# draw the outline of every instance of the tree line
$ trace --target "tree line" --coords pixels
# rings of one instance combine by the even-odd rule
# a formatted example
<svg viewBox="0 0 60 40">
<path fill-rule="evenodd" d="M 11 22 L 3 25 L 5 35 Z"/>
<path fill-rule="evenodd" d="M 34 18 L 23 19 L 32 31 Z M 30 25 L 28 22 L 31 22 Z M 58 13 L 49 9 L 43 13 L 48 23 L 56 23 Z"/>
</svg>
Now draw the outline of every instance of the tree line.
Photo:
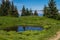
<svg viewBox="0 0 60 40">
<path fill-rule="evenodd" d="M 7 16 L 18 17 L 19 15 L 17 8 L 14 4 L 15 3 L 8 1 L 10 0 L 2 0 L 2 3 L 0 3 L 0 16 Z M 38 16 L 37 10 L 35 10 L 34 14 L 31 9 L 29 11 L 27 7 L 26 9 L 23 5 L 21 16 L 32 16 L 33 15 Z"/>
<path fill-rule="evenodd" d="M 60 20 L 60 15 L 57 8 L 55 0 L 49 0 L 48 6 L 45 5 L 44 8 L 44 12 L 43 16 L 45 16 L 49 18 L 57 19 Z"/>
<path fill-rule="evenodd" d="M 8 1 L 10 0 L 2 0 L 2 3 L 0 3 L 0 16 L 10 16 L 15 17 L 19 17 L 19 13 L 17 7 L 13 4 L 15 3 Z M 45 13 L 42 15 L 49 18 L 60 19 L 60 15 L 57 8 L 55 0 L 49 0 L 48 6 L 45 5 L 44 8 L 43 12 Z M 22 8 L 21 16 L 38 16 L 38 13 L 36 9 L 34 12 L 34 14 L 31 8 L 30 11 L 27 7 L 26 9 L 24 5 Z"/>
<path fill-rule="evenodd" d="M 23 6 L 21 16 L 38 16 L 38 13 L 36 9 L 34 12 L 33 14 L 32 9 L 29 10 L 27 7 L 26 9 L 24 5 Z"/>
<path fill-rule="evenodd" d="M 0 3 L 0 16 L 7 16 L 18 17 L 19 14 L 18 13 L 17 7 L 13 5 L 15 4 L 14 3 L 9 1 L 10 0 L 2 0 L 2 3 Z"/>
</svg>

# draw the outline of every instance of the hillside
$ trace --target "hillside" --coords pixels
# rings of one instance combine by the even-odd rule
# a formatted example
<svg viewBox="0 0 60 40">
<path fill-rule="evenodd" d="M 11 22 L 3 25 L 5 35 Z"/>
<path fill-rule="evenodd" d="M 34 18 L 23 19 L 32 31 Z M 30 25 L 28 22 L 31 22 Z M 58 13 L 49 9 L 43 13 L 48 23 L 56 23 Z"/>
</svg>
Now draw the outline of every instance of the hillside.
<svg viewBox="0 0 60 40">
<path fill-rule="evenodd" d="M 20 18 L 14 17 L 8 17 L 4 16 L 6 17 L 0 17 L 0 28 L 12 27 L 19 26 L 40 26 L 44 28 L 44 30 L 40 31 L 32 31 L 34 30 L 29 31 L 19 32 L 11 31 L 7 32 L 7 31 L 0 30 L 0 40 L 47 40 L 51 37 L 56 34 L 57 31 L 60 31 L 60 21 L 58 20 L 53 19 L 44 17 L 32 16 L 30 16 L 26 17 L 28 16 L 18 17 Z"/>
<path fill-rule="evenodd" d="M 26 17 L 28 16 L 24 16 L 22 17 L 18 17 L 20 18 L 14 17 L 0 17 L 0 27 L 8 27 L 21 26 L 36 26 L 49 27 L 55 25 L 60 24 L 60 21 L 48 18 L 44 17 L 34 16 L 30 16 Z"/>
</svg>

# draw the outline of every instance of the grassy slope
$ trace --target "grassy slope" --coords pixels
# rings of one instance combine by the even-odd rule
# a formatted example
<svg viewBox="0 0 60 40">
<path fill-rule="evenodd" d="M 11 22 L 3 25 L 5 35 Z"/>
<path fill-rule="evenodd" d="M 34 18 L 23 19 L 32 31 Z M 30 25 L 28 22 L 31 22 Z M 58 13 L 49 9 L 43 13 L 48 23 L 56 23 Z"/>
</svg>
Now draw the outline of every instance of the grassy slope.
<svg viewBox="0 0 60 40">
<path fill-rule="evenodd" d="M 27 16 L 23 17 L 17 18 L 12 17 L 14 18 L 10 17 L 0 17 L 0 24 L 3 24 L 1 25 L 0 26 L 0 27 L 4 27 L 8 26 L 6 27 L 17 25 L 27 25 L 36 26 L 34 25 L 38 26 L 36 25 L 43 26 L 45 28 L 50 27 L 51 27 L 51 28 L 47 30 L 37 31 L 27 31 L 20 33 L 21 32 L 17 33 L 12 31 L 13 32 L 10 32 L 0 31 L 0 40 L 47 40 L 47 38 L 51 37 L 53 35 L 59 30 L 60 32 L 60 21 L 56 20 L 43 17 L 36 17 L 38 16 L 30 17 L 32 16 L 26 17 Z"/>
<path fill-rule="evenodd" d="M 0 17 L 0 27 L 6 27 L 19 26 L 19 25 L 22 26 L 20 25 L 26 26 L 30 26 L 28 25 L 33 26 L 39 26 L 48 27 L 52 26 L 56 24 L 60 24 L 60 21 L 59 21 L 52 19 L 47 18 L 43 17 L 33 16 L 26 17 L 28 16 L 24 16 L 19 18 L 11 17 Z"/>
</svg>

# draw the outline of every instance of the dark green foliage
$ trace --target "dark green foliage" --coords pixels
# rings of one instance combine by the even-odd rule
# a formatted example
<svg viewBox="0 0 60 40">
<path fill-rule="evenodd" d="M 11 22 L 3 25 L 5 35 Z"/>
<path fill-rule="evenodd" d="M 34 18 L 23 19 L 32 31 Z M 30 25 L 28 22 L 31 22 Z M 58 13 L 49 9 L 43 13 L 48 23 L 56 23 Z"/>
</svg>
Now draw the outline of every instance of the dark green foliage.
<svg viewBox="0 0 60 40">
<path fill-rule="evenodd" d="M 3 30 L 8 32 L 11 31 L 16 31 L 17 33 L 18 26 L 13 26 L 15 27 L 11 27 L 1 28 L 0 30 Z"/>
<path fill-rule="evenodd" d="M 1 3 L 0 5 L 0 17 L 1 15 Z"/>
<path fill-rule="evenodd" d="M 14 7 L 13 1 L 10 8 L 11 14 L 9 15 L 13 16 L 14 12 L 15 12 Z"/>
<path fill-rule="evenodd" d="M 56 15 L 56 19 L 59 20 L 60 20 L 60 15 L 59 13 L 57 17 Z"/>
<path fill-rule="evenodd" d="M 52 18 L 56 19 L 58 15 L 58 9 L 57 8 L 54 0 L 49 0 L 49 3 L 47 8 L 45 5 L 44 10 L 44 16 L 47 16 L 48 18 Z"/>
<path fill-rule="evenodd" d="M 31 9 L 30 9 L 29 13 L 30 13 L 32 17 L 33 13 Z"/>
<path fill-rule="evenodd" d="M 56 17 L 58 14 L 58 9 L 57 8 L 54 0 L 50 0 L 49 5 L 48 3 L 49 9 L 49 13 L 51 18 L 56 18 Z"/>
<path fill-rule="evenodd" d="M 13 1 L 10 9 L 11 11 L 11 16 L 16 17 L 18 17 L 18 11 L 16 6 L 14 6 Z"/>
<path fill-rule="evenodd" d="M 37 10 L 35 10 L 34 13 L 35 16 L 38 16 Z"/>
<path fill-rule="evenodd" d="M 31 14 L 29 10 L 28 9 L 27 7 L 26 12 L 26 16 L 30 16 Z"/>
<path fill-rule="evenodd" d="M 27 7 L 26 9 L 25 6 L 23 6 L 21 16 L 29 16 L 33 15 L 31 8 L 30 11 Z"/>
<path fill-rule="evenodd" d="M 2 0 L 1 9 L 1 16 L 8 16 L 10 7 L 10 3 L 9 0 L 3 1 L 5 0 Z"/>
<path fill-rule="evenodd" d="M 0 7 L 0 16 L 10 16 L 17 17 L 18 15 L 18 11 L 16 7 L 14 5 L 12 1 L 12 3 L 8 0 L 4 1 L 6 0 L 2 0 L 2 3 Z M 14 15 L 13 16 L 13 14 L 14 14 Z"/>
<path fill-rule="evenodd" d="M 17 17 L 19 16 L 18 11 L 16 6 L 15 9 L 14 16 Z"/>
<path fill-rule="evenodd" d="M 1 13 L 0 14 L 1 16 L 5 16 L 6 15 L 5 12 L 7 11 L 6 6 L 6 2 L 3 0 L 2 0 L 1 9 Z"/>
<path fill-rule="evenodd" d="M 25 16 L 26 11 L 25 6 L 23 6 L 21 16 Z"/>
<path fill-rule="evenodd" d="M 44 12 L 43 16 L 47 16 L 47 18 L 49 14 L 48 11 L 48 6 L 47 8 L 45 4 L 44 8 Z"/>
<path fill-rule="evenodd" d="M 28 7 L 26 10 L 26 15 L 25 13 L 26 16 L 30 15 L 29 12 Z"/>
</svg>

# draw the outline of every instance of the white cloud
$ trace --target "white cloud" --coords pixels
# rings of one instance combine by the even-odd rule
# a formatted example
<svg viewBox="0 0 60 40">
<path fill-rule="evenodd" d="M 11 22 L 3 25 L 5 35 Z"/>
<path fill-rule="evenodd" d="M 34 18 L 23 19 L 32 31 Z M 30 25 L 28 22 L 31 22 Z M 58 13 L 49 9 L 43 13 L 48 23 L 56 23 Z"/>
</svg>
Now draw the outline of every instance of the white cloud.
<svg viewBox="0 0 60 40">
<path fill-rule="evenodd" d="M 60 14 L 60 11 L 59 12 Z"/>
</svg>

